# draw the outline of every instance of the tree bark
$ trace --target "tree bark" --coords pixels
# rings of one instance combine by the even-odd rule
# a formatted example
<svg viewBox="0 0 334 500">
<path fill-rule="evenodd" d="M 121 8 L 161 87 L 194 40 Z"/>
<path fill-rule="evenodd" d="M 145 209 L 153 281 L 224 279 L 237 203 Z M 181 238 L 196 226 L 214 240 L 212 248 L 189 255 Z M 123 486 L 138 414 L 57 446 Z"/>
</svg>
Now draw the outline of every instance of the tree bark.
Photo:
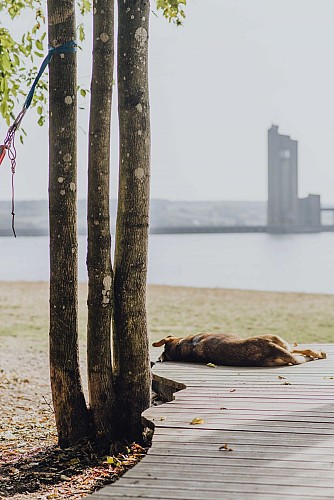
<svg viewBox="0 0 334 500">
<path fill-rule="evenodd" d="M 118 0 L 118 82 L 120 149 L 120 167 L 115 259 L 113 350 L 116 381 L 119 436 L 131 440 L 140 440 L 142 436 L 141 414 L 150 404 L 150 387 L 151 383 L 147 329 L 146 308 L 147 253 L 148 245 L 150 162 L 150 119 L 147 64 L 148 60 L 148 24 L 150 8 L 149 0 Z"/>
<path fill-rule="evenodd" d="M 76 74 L 76 54 L 72 53 L 55 54 L 49 67 L 49 109 L 50 113 L 49 130 L 49 211 L 50 233 L 50 370 L 52 394 L 60 447 L 67 447 L 75 444 L 89 433 L 88 413 L 81 385 L 78 356 L 77 295 L 77 218 L 76 197 L 77 177 L 76 126 L 77 103 L 76 96 L 77 89 Z M 75 2 L 71 0 L 48 0 L 49 45 L 56 47 L 76 38 L 75 14 Z"/>
<path fill-rule="evenodd" d="M 112 380 L 111 345 L 111 323 L 113 296 L 113 278 L 111 258 L 110 211 L 109 205 L 111 109 L 114 59 L 114 5 L 112 0 L 93 0 L 93 66 L 92 71 L 89 139 L 88 192 L 87 220 L 88 226 L 88 251 L 87 256 L 88 280 L 88 315 L 87 340 L 88 379 L 90 403 L 98 447 L 106 450 L 110 441 L 115 439 L 112 428 L 114 405 L 114 394 Z"/>
</svg>

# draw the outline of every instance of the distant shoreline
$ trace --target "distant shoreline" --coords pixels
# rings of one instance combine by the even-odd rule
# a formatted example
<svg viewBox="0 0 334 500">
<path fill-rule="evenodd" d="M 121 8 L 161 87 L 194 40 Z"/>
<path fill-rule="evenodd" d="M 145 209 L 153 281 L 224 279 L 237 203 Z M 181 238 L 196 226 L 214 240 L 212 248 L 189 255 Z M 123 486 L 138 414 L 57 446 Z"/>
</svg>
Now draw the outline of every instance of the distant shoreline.
<svg viewBox="0 0 334 500">
<path fill-rule="evenodd" d="M 256 226 L 247 225 L 243 226 L 196 226 L 154 227 L 150 228 L 150 235 L 177 234 L 205 234 L 240 233 L 260 233 L 283 234 L 303 234 L 325 232 L 334 232 L 334 225 L 322 225 L 319 229 L 300 227 L 275 231 L 269 230 L 267 226 Z M 49 232 L 43 228 L 16 228 L 16 233 L 18 237 L 31 237 L 48 236 Z M 13 233 L 11 229 L 2 229 L 0 232 L 0 237 L 12 237 Z M 86 236 L 87 232 L 79 230 L 78 233 L 79 236 Z"/>
<path fill-rule="evenodd" d="M 235 233 L 267 233 L 267 201 L 190 201 L 186 202 L 150 199 L 150 234 L 190 234 Z M 15 228 L 18 236 L 47 236 L 49 232 L 48 200 L 32 201 L 17 200 L 15 206 Z M 12 221 L 10 201 L 0 201 L 0 237 L 12 236 Z M 87 234 L 87 200 L 79 199 L 77 206 L 77 220 L 78 234 L 82 236 Z M 332 226 L 321 226 L 320 231 L 334 231 L 334 225 L 333 213 L 325 211 L 331 207 L 325 204 L 321 210 L 325 210 L 322 224 L 332 224 Z M 111 228 L 114 234 L 117 212 L 117 200 L 110 199 Z M 294 228 L 292 233 L 310 233 L 319 228 L 304 227 L 300 228 Z M 283 228 L 279 228 L 282 233 L 286 232 Z"/>
</svg>

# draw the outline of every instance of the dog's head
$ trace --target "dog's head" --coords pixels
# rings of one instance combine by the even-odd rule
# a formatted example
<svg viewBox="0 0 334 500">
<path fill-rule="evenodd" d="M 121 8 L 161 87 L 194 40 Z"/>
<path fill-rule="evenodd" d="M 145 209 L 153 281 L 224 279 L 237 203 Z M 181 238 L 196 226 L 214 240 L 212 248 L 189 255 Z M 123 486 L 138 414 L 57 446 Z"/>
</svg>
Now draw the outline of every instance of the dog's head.
<svg viewBox="0 0 334 500">
<path fill-rule="evenodd" d="M 158 360 L 162 362 L 165 361 L 171 361 L 174 359 L 173 354 L 172 354 L 176 346 L 180 340 L 180 338 L 170 335 L 152 344 L 153 347 L 158 347 L 165 346 L 163 352 L 158 359 Z"/>
</svg>

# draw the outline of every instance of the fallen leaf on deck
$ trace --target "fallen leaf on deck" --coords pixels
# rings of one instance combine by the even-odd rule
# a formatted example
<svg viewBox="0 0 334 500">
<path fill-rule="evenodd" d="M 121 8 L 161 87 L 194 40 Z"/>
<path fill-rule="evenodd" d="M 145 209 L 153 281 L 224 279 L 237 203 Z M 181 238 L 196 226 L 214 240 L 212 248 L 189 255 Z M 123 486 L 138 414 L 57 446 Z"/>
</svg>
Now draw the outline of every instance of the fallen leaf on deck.
<svg viewBox="0 0 334 500">
<path fill-rule="evenodd" d="M 278 376 L 277 378 L 281 380 L 284 379 L 286 379 L 286 377 L 282 376 Z"/>
<path fill-rule="evenodd" d="M 212 363 L 208 363 L 207 366 L 210 367 L 215 368 L 218 366 Z"/>
<path fill-rule="evenodd" d="M 231 389 L 229 392 L 231 393 L 236 391 L 236 389 Z"/>
<path fill-rule="evenodd" d="M 233 449 L 228 446 L 226 442 L 224 445 L 219 447 L 219 451 L 233 451 Z"/>
<path fill-rule="evenodd" d="M 199 418 L 195 418 L 189 423 L 192 425 L 196 425 L 203 424 L 205 423 L 203 419 Z"/>
</svg>

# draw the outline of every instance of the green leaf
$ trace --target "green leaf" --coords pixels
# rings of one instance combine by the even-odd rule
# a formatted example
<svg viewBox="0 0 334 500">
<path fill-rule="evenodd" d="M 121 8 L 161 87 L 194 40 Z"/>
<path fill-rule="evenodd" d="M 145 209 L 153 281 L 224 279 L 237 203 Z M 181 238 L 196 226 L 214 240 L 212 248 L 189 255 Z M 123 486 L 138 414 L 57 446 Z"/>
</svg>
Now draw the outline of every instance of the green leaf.
<svg viewBox="0 0 334 500">
<path fill-rule="evenodd" d="M 7 102 L 7 100 L 5 99 L 3 99 L 0 105 L 0 110 L 3 117 L 6 117 L 8 109 Z"/>
<path fill-rule="evenodd" d="M 83 24 L 81 24 L 78 26 L 79 38 L 79 39 L 81 42 L 85 40 L 85 33 Z"/>
<path fill-rule="evenodd" d="M 36 46 L 38 50 L 43 51 L 43 44 L 40 40 L 36 40 L 35 43 Z"/>
<path fill-rule="evenodd" d="M 0 61 L 0 69 L 5 72 L 7 72 L 11 70 L 11 62 L 8 53 L 3 51 L 2 54 Z"/>
</svg>

